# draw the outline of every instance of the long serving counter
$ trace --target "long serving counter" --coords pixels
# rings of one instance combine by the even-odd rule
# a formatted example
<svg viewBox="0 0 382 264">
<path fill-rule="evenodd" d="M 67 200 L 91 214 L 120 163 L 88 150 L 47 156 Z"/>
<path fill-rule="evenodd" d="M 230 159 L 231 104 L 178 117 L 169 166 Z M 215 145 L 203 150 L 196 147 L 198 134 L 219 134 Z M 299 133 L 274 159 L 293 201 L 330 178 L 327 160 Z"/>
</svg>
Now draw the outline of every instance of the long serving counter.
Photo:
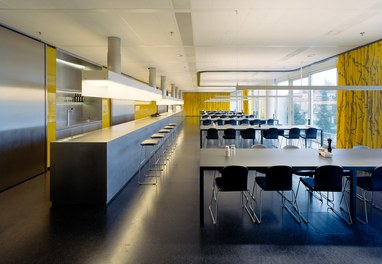
<svg viewBox="0 0 382 264">
<path fill-rule="evenodd" d="M 62 205 L 107 205 L 139 170 L 141 148 L 140 143 L 165 126 L 169 123 L 181 124 L 184 118 L 183 110 L 175 113 L 162 114 L 158 117 L 151 117 L 129 122 L 77 136 L 56 141 L 51 143 L 51 200 L 53 206 Z"/>
</svg>

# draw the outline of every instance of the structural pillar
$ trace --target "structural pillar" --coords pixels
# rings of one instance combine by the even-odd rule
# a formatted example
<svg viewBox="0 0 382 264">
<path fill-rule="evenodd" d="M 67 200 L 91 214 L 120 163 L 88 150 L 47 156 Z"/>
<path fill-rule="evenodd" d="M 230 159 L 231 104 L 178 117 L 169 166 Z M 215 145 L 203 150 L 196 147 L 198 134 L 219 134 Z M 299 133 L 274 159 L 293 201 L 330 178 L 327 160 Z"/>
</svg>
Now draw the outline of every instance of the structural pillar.
<svg viewBox="0 0 382 264">
<path fill-rule="evenodd" d="M 152 88 L 156 88 L 156 68 L 154 67 L 150 67 L 149 70 L 149 86 L 154 87 Z"/>
<path fill-rule="evenodd" d="M 161 86 L 162 96 L 166 96 L 166 76 L 161 76 Z"/>
<path fill-rule="evenodd" d="M 109 70 L 117 73 L 121 73 L 121 42 L 120 38 L 116 37 L 108 37 L 108 43 L 107 62 L 108 68 Z"/>
<path fill-rule="evenodd" d="M 171 84 L 171 97 L 175 97 L 175 85 L 173 84 Z"/>
</svg>

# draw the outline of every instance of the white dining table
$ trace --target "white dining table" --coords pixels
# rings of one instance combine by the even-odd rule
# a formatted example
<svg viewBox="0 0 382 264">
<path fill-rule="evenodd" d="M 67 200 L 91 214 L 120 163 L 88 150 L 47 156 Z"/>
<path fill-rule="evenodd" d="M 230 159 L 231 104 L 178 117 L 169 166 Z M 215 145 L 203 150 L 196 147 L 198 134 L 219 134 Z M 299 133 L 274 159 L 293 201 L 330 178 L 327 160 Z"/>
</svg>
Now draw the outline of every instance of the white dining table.
<svg viewBox="0 0 382 264">
<path fill-rule="evenodd" d="M 320 166 L 327 165 L 337 165 L 342 166 L 344 170 L 350 170 L 350 199 L 349 203 L 351 216 L 354 224 L 356 221 L 356 170 L 369 170 L 382 165 L 382 149 L 334 149 L 332 157 L 328 158 L 323 157 L 319 154 L 317 149 L 237 149 L 235 156 L 226 157 L 224 149 L 210 148 L 200 149 L 200 224 L 204 226 L 204 185 L 205 171 L 214 170 L 220 170 L 229 165 L 236 165 L 245 166 L 250 170 L 255 170 L 261 168 L 266 168 L 270 166 L 281 165 L 287 165 L 297 169 L 314 169 Z"/>
</svg>

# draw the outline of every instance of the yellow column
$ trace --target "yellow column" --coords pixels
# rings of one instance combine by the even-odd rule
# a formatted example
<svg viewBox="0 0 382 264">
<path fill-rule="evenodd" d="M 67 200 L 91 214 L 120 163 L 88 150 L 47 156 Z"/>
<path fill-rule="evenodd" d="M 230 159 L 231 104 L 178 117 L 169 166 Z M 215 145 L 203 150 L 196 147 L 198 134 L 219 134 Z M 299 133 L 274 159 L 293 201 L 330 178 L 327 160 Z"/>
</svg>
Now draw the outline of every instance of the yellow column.
<svg viewBox="0 0 382 264">
<path fill-rule="evenodd" d="M 47 167 L 50 168 L 50 142 L 55 141 L 56 139 L 56 49 L 48 46 L 46 46 L 46 72 L 47 106 L 47 112 L 48 110 L 47 117 Z"/>
<path fill-rule="evenodd" d="M 106 98 L 102 98 L 102 128 L 106 128 L 111 126 L 111 99 Z"/>
<path fill-rule="evenodd" d="M 246 115 L 250 114 L 249 109 L 249 100 L 244 100 L 243 103 L 243 110 L 244 114 L 248 114 Z M 243 91 L 242 95 L 244 96 L 248 96 L 248 90 L 243 90 Z"/>
</svg>

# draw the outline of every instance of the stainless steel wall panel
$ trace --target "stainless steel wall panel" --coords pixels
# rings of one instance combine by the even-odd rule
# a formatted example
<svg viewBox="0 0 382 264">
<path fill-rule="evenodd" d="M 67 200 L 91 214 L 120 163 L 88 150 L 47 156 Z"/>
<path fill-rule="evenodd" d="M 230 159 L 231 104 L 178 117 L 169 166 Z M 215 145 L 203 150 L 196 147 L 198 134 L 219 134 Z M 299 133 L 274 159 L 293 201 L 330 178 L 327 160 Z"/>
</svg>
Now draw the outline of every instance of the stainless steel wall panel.
<svg viewBox="0 0 382 264">
<path fill-rule="evenodd" d="M 0 145 L 0 191 L 41 173 L 45 171 L 46 134 L 45 101 L 46 96 L 45 87 L 45 49 L 44 44 L 26 37 L 4 28 L 0 26 Z"/>
<path fill-rule="evenodd" d="M 113 99 L 111 104 L 112 120 L 112 126 L 120 124 L 126 122 L 134 120 L 135 109 L 134 106 L 134 101 L 121 100 Z"/>
</svg>

